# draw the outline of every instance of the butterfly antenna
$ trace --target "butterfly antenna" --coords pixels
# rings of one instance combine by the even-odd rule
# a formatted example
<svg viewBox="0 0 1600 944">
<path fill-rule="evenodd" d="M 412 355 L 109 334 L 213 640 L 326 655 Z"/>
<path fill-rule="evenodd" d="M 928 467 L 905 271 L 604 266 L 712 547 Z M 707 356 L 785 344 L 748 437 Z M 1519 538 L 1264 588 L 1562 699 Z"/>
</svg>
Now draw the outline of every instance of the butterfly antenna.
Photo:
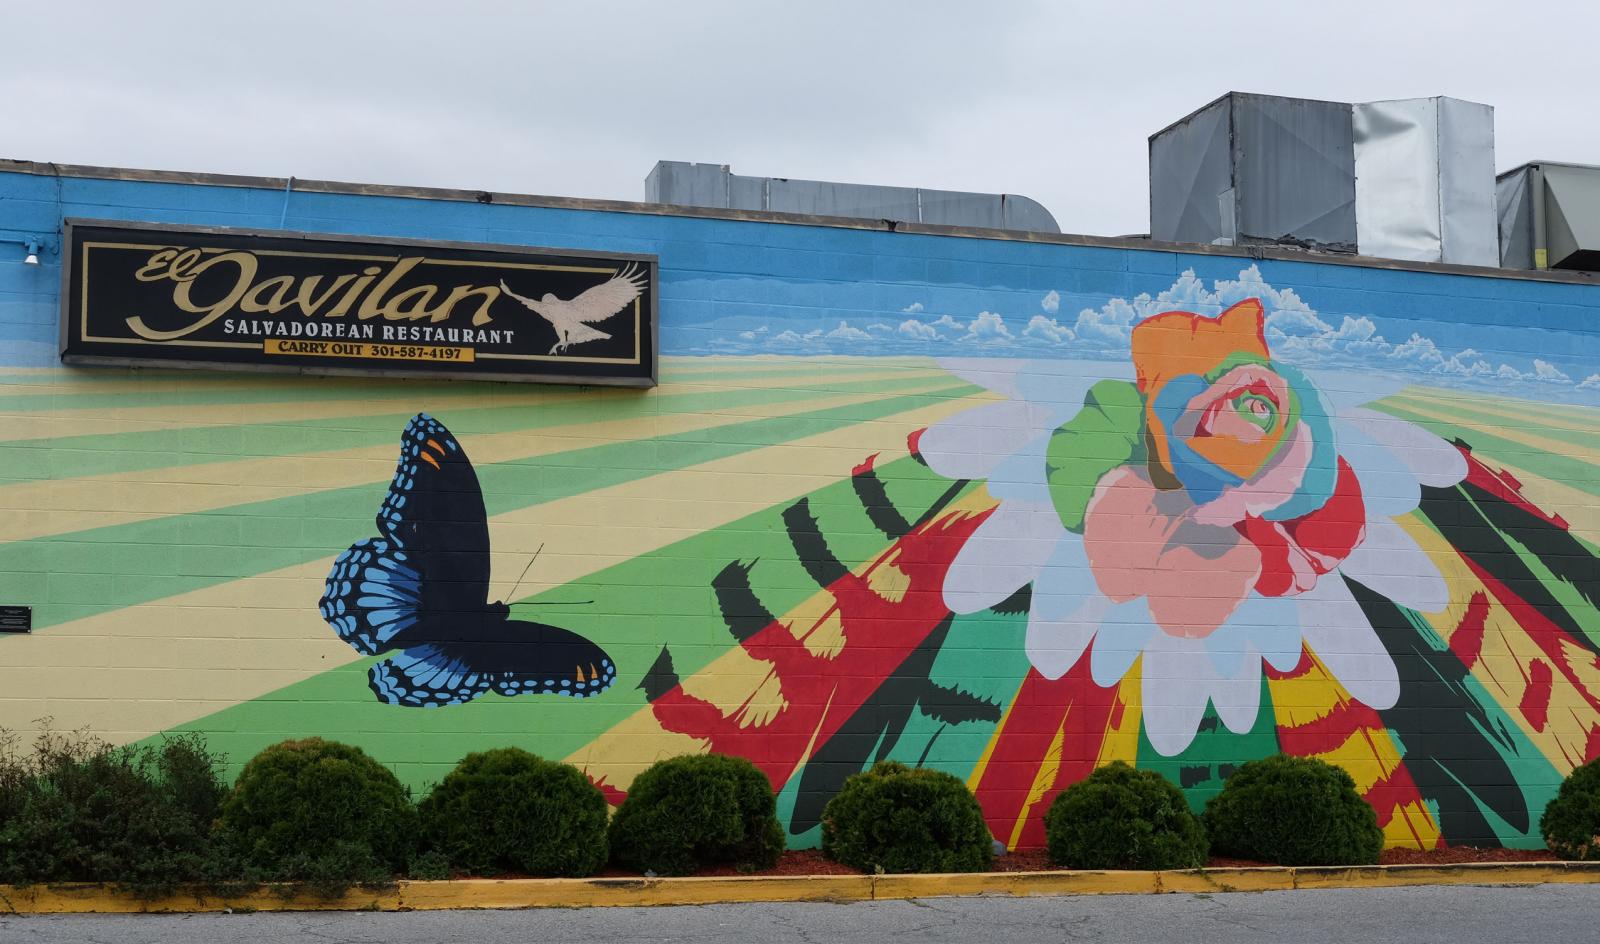
<svg viewBox="0 0 1600 944">
<path fill-rule="evenodd" d="M 507 598 L 507 603 L 511 603 L 515 601 L 517 592 L 522 582 L 527 576 L 542 550 L 545 544 L 541 544 L 532 556 Z"/>
</svg>

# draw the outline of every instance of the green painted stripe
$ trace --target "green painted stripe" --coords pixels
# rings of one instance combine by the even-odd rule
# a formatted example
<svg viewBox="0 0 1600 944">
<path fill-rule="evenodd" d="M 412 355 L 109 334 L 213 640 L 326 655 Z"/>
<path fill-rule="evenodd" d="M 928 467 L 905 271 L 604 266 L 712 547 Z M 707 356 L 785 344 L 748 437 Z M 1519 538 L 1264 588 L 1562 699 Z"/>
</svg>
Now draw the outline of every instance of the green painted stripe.
<svg viewBox="0 0 1600 944">
<path fill-rule="evenodd" d="M 1437 404 L 1457 403 L 1482 404 L 1504 409 L 1511 408 L 1566 421 L 1590 422 L 1600 425 L 1600 408 L 1552 401 L 1544 401 L 1513 397 L 1493 397 L 1475 394 L 1465 394 L 1455 391 L 1443 391 L 1436 388 L 1419 387 L 1400 393 L 1397 397 L 1424 400 Z"/>
<path fill-rule="evenodd" d="M 405 397 L 454 397 L 484 394 L 485 389 L 501 389 L 509 399 L 568 391 L 572 388 L 501 384 L 488 388 L 470 382 L 417 380 L 393 381 L 284 377 L 277 381 L 265 381 L 258 375 L 224 386 L 213 385 L 217 377 L 207 374 L 208 384 L 189 390 L 142 393 L 115 393 L 77 392 L 80 379 L 75 375 L 60 393 L 0 395 L 0 414 L 11 413 L 139 407 L 183 407 L 309 401 L 379 399 Z M 811 365 L 786 372 L 747 367 L 709 374 L 700 380 L 762 379 L 791 373 L 795 375 L 882 371 L 882 366 L 855 368 L 848 366 Z M 123 374 L 115 379 L 125 382 L 131 378 Z M 678 378 L 667 377 L 669 383 Z"/>
<path fill-rule="evenodd" d="M 337 552 L 374 532 L 373 518 L 386 490 L 386 483 L 375 483 L 65 534 L 0 546 L 0 599 L 25 601 L 34 607 L 34 626 L 41 628 L 298 564 Z M 478 472 L 491 516 L 897 414 L 977 392 L 976 386 L 964 384 L 933 391 L 776 417 L 734 422 L 688 433 L 612 443 L 479 467 Z"/>
<path fill-rule="evenodd" d="M 1504 439 L 1475 426 L 1447 423 L 1416 413 L 1388 400 L 1372 405 L 1385 412 L 1412 421 L 1446 439 L 1459 439 L 1469 445 L 1476 452 L 1591 494 L 1600 495 L 1600 480 L 1591 464 L 1581 459 L 1536 449 Z"/>
<path fill-rule="evenodd" d="M 1545 588 L 1556 602 L 1564 609 L 1592 645 L 1600 645 L 1600 613 L 1582 594 L 1577 587 L 1553 573 L 1542 556 L 1529 548 L 1514 532 L 1495 527 L 1496 532 L 1506 543 L 1518 560 L 1527 567 L 1535 582 Z M 1477 500 L 1468 495 L 1467 500 L 1476 506 Z"/>
<path fill-rule="evenodd" d="M 262 457 L 320 453 L 379 445 L 394 441 L 416 409 L 395 412 L 278 423 L 191 427 L 150 431 L 0 442 L 0 485 L 35 480 L 50 480 L 190 466 Z M 642 396 L 600 392 L 595 397 L 544 404 L 529 403 L 451 411 L 447 402 L 431 410 L 461 436 L 670 414 L 716 412 L 737 405 L 777 404 L 840 394 L 890 392 L 937 378 L 915 377 L 830 383 L 810 388 L 795 386 Z"/>
<path fill-rule="evenodd" d="M 1386 400 L 1402 407 L 1421 408 L 1446 413 L 1464 424 L 1487 429 L 1501 428 L 1519 430 L 1539 435 L 1584 449 L 1600 449 L 1600 425 L 1593 432 L 1546 426 L 1531 417 L 1517 419 L 1472 409 L 1468 407 L 1431 400 L 1421 400 L 1403 397 L 1397 397 Z"/>
<path fill-rule="evenodd" d="M 620 680 L 602 696 L 587 700 L 486 695 L 470 703 L 436 711 L 402 709 L 377 702 L 367 687 L 367 658 L 183 725 L 180 730 L 205 732 L 211 746 L 228 754 L 232 773 L 262 747 L 290 736 L 318 735 L 352 743 L 396 766 L 401 778 L 418 791 L 437 781 L 467 752 L 516 745 L 554 759 L 570 755 L 647 704 L 637 683 L 667 645 L 680 678 L 691 676 L 735 645 L 720 615 L 710 581 L 731 560 L 755 561 L 751 583 L 767 610 L 780 617 L 818 589 L 795 558 L 782 521 L 785 502 L 535 596 L 530 601 L 557 602 L 595 600 L 593 606 L 517 606 L 517 617 L 557 623 L 599 643 L 618 663 Z M 834 554 L 851 566 L 881 554 L 889 540 L 870 525 L 847 477 L 807 496 Z M 952 484 L 908 458 L 878 467 L 892 501 L 912 520 Z M 962 637 L 984 653 L 997 646 L 994 638 Z M 995 658 L 1004 663 L 1021 651 L 1019 628 L 1014 649 Z"/>
</svg>

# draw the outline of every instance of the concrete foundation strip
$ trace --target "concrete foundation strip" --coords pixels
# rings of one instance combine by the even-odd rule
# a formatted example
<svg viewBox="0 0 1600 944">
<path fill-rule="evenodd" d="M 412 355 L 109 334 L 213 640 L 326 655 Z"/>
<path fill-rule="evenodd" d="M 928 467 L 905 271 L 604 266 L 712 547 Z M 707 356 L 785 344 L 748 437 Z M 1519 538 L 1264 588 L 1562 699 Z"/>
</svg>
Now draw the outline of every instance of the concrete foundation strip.
<svg viewBox="0 0 1600 944">
<path fill-rule="evenodd" d="M 1254 892 L 1313 888 L 1392 887 L 1422 885 L 1512 885 L 1600 883 L 1600 862 L 1530 862 L 1350 867 L 1295 867 L 1217 868 L 1177 871 L 1070 871 L 950 874 L 468 880 L 442 881 L 402 881 L 382 889 L 358 888 L 331 899 L 269 886 L 232 898 L 192 892 L 146 901 L 100 884 L 0 886 L 0 911 L 17 914 L 235 912 L 264 911 L 506 909 L 564 907 L 692 905 L 739 902 L 810 901 L 839 902 L 962 896 L 1029 896 L 1119 894 Z"/>
</svg>

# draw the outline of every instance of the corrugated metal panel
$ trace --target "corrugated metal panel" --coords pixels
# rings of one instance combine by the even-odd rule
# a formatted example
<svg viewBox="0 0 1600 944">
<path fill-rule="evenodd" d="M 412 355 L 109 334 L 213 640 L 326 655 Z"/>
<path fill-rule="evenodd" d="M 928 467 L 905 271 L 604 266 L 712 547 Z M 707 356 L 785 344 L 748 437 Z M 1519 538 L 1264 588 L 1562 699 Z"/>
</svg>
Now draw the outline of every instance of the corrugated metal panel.
<svg viewBox="0 0 1600 944">
<path fill-rule="evenodd" d="M 784 212 L 812 215 L 900 221 L 1053 233 L 1061 232 L 1052 215 L 1036 201 L 1016 195 L 976 193 L 779 178 L 760 178 L 732 174 L 727 165 L 659 161 L 646 178 L 646 200 L 673 205 Z"/>
</svg>

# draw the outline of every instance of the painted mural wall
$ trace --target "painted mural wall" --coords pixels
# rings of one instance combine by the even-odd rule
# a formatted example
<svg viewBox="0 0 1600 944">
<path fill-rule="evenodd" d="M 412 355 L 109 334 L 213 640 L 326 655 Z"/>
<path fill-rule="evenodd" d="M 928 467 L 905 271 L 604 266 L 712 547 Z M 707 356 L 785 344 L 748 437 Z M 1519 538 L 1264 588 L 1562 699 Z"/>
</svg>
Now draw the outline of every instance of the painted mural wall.
<svg viewBox="0 0 1600 944">
<path fill-rule="evenodd" d="M 423 789 L 469 751 L 513 745 L 579 765 L 617 801 L 652 760 L 706 750 L 747 756 L 772 778 L 793 847 L 815 843 L 822 806 L 849 775 L 884 757 L 951 771 L 974 788 L 996 837 L 1013 847 L 1042 844 L 1041 814 L 1061 787 L 1118 758 L 1164 773 L 1200 805 L 1240 762 L 1279 751 L 1325 758 L 1349 769 L 1394 845 L 1539 845 L 1537 817 L 1565 773 L 1600 750 L 1600 290 L 1588 286 L 1232 257 L 565 209 L 101 180 L 0 173 L 0 230 L 53 233 L 67 216 L 659 253 L 662 385 L 648 392 L 502 384 L 60 367 L 55 351 L 59 258 L 0 260 L 0 603 L 33 605 L 35 632 L 0 638 L 0 727 L 83 727 L 122 743 L 199 730 L 236 765 L 275 740 L 317 734 L 358 744 Z"/>
</svg>

